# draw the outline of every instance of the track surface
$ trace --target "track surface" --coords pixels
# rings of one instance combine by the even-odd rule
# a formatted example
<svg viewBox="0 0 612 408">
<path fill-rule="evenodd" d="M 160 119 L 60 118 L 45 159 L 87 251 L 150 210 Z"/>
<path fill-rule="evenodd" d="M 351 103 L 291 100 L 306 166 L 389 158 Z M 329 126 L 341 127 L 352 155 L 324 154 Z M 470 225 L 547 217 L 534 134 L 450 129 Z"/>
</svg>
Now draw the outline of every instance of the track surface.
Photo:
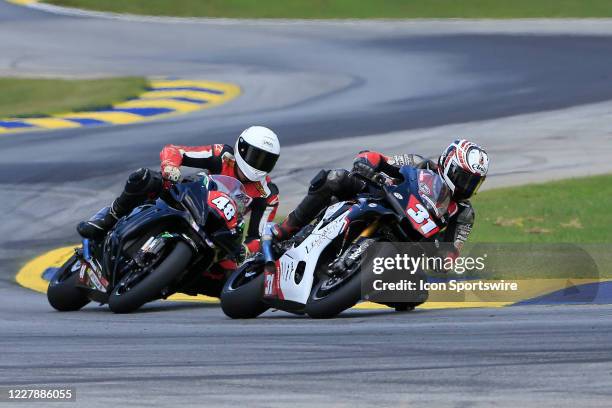
<svg viewBox="0 0 612 408">
<path fill-rule="evenodd" d="M 221 406 L 285 407 L 289 406 L 454 406 L 537 406 L 572 407 L 577 405 L 608 407 L 612 392 L 610 388 L 610 345 L 612 341 L 612 306 L 517 307 L 485 310 L 430 310 L 404 314 L 392 312 L 351 312 L 332 322 L 310 320 L 281 313 L 268 313 L 256 321 L 232 321 L 224 318 L 216 307 L 199 304 L 159 304 L 146 307 L 146 313 L 124 316 L 111 316 L 102 308 L 90 308 L 75 314 L 60 314 L 49 311 L 41 295 L 19 289 L 20 304 L 6 305 L 0 310 L 2 359 L 0 367 L 0 385 L 74 385 L 81 406 L 111 406 L 130 401 L 130 406 Z M 13 290 L 1 289 L 2 299 L 13 295 Z"/>
<path fill-rule="evenodd" d="M 0 137 L 0 209 L 0 343 L 0 384 L 76 384 L 83 404 L 101 406 L 127 400 L 142 404 L 229 405 L 241 400 L 249 405 L 284 406 L 289 401 L 330 406 L 364 404 L 477 406 L 482 405 L 570 405 L 605 406 L 610 399 L 611 346 L 611 307 L 525 307 L 494 310 L 430 311 L 404 315 L 357 312 L 328 323 L 275 315 L 253 322 L 231 322 L 215 307 L 155 304 L 145 313 L 121 317 L 93 309 L 73 314 L 51 313 L 43 296 L 16 287 L 11 279 L 18 266 L 37 252 L 76 241 L 74 223 L 111 199 L 128 171 L 143 165 L 155 166 L 159 147 L 168 142 L 188 144 L 231 142 L 243 127 L 257 122 L 277 129 L 284 144 L 299 154 L 302 143 L 335 140 L 340 145 L 359 136 L 481 120 L 612 100 L 612 37 L 545 33 L 533 37 L 512 26 L 501 34 L 485 23 L 477 29 L 425 22 L 417 24 L 171 24 L 62 17 L 0 3 L 0 74 L 105 75 L 121 74 L 189 76 L 241 84 L 245 95 L 229 105 L 179 119 L 139 125 Z M 510 166 L 527 144 L 548 146 L 547 140 L 514 138 L 492 132 L 479 138 L 490 146 L 503 145 L 498 166 Z M 455 134 L 419 140 L 419 150 L 432 155 Z M 311 170 L 326 163 L 325 151 L 301 153 L 312 158 L 302 165 Z M 589 148 L 609 149 L 609 137 L 589 141 Z M 531 158 L 535 170 L 543 161 Z M 379 137 L 381 144 L 394 136 Z M 564 164 L 548 161 L 547 166 Z"/>
</svg>

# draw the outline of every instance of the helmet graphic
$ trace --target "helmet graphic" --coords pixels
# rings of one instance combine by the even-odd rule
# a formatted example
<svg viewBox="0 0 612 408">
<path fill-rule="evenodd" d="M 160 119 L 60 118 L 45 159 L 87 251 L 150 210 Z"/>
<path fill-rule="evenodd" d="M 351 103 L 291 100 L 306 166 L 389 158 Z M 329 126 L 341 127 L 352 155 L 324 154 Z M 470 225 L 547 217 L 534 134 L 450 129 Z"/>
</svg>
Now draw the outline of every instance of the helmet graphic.
<svg viewBox="0 0 612 408">
<path fill-rule="evenodd" d="M 488 171 L 489 161 L 488 155 L 484 149 L 478 145 L 463 139 L 459 139 L 451 143 L 440 156 L 438 160 L 438 172 L 453 193 L 453 197 L 458 200 L 468 199 L 477 192 L 480 186 L 485 179 Z"/>
</svg>

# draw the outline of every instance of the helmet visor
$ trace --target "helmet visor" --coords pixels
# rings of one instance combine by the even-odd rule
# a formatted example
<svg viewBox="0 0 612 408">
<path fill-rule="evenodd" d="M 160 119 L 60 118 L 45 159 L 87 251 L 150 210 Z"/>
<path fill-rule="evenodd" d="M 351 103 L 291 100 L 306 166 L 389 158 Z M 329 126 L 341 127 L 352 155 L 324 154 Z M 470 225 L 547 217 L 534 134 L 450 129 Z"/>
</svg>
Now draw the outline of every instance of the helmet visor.
<svg viewBox="0 0 612 408">
<path fill-rule="evenodd" d="M 248 165 L 254 168 L 254 169 L 268 173 L 273 169 L 279 157 L 279 155 L 264 150 L 256 147 L 248 143 L 241 137 L 238 142 L 238 153 Z"/>
<path fill-rule="evenodd" d="M 468 172 L 463 169 L 458 165 L 453 163 L 447 173 L 448 177 L 455 185 L 455 191 L 454 196 L 458 199 L 465 199 L 469 198 L 477 192 L 485 178 L 485 176 Z"/>
</svg>

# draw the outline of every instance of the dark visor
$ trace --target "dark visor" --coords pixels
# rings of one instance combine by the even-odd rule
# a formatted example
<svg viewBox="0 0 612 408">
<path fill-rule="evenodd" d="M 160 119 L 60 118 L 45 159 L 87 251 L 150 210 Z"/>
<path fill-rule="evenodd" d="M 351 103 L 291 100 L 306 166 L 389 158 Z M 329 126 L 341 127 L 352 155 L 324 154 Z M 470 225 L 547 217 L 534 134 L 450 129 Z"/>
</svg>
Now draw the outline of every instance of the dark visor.
<svg viewBox="0 0 612 408">
<path fill-rule="evenodd" d="M 454 165 L 449 171 L 449 177 L 455 185 L 456 190 L 455 195 L 459 198 L 469 198 L 477 191 L 485 177 L 483 176 L 467 172 L 457 165 Z"/>
<path fill-rule="evenodd" d="M 247 164 L 259 171 L 270 172 L 274 167 L 280 155 L 265 151 L 249 144 L 241 137 L 238 142 L 238 152 Z"/>
</svg>

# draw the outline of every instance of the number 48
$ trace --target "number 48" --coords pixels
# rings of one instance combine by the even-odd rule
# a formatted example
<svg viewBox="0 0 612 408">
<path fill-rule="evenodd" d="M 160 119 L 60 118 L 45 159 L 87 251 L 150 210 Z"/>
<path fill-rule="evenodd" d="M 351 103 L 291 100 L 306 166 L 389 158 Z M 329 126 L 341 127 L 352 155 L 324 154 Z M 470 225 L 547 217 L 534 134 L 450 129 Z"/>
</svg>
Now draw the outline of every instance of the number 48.
<svg viewBox="0 0 612 408">
<path fill-rule="evenodd" d="M 210 201 L 220 210 L 221 210 L 228 221 L 232 219 L 235 215 L 236 211 L 234 207 L 228 198 L 224 196 L 220 196 Z"/>
</svg>

